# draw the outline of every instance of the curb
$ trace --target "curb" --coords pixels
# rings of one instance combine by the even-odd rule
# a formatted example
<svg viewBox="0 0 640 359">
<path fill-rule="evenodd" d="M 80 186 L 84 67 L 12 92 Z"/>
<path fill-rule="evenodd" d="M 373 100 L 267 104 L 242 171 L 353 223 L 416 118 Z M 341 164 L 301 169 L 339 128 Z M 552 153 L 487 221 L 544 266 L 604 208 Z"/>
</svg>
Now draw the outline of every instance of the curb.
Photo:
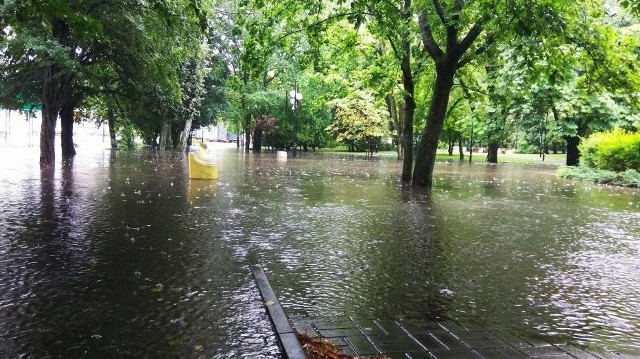
<svg viewBox="0 0 640 359">
<path fill-rule="evenodd" d="M 271 322 L 274 328 L 277 338 L 279 344 L 282 349 L 283 353 L 285 359 L 306 359 L 302 346 L 297 337 L 297 332 L 293 328 L 273 290 L 262 268 L 258 266 L 252 269 L 254 278 Z"/>
</svg>

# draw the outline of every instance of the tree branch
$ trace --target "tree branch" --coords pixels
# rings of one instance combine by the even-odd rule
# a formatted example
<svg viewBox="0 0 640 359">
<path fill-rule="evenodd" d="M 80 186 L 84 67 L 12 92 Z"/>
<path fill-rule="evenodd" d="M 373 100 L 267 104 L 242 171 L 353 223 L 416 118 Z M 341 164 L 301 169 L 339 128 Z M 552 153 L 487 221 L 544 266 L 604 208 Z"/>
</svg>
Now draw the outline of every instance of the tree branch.
<svg viewBox="0 0 640 359">
<path fill-rule="evenodd" d="M 441 21 L 443 25 L 447 26 L 447 22 L 445 12 L 443 7 L 439 0 L 433 0 L 433 4 L 435 8 L 437 14 Z"/>
<path fill-rule="evenodd" d="M 424 11 L 420 11 L 418 22 L 421 32 L 423 44 L 429 55 L 437 62 L 441 59 L 444 54 L 441 48 L 439 47 L 434 38 L 430 27 L 427 21 Z"/>
<path fill-rule="evenodd" d="M 468 55 L 462 57 L 460 61 L 458 62 L 457 67 L 459 69 L 463 67 L 483 53 L 488 50 L 489 46 L 491 46 L 496 38 L 492 35 L 490 35 L 482 46 L 478 47 L 472 54 L 466 54 Z"/>
</svg>

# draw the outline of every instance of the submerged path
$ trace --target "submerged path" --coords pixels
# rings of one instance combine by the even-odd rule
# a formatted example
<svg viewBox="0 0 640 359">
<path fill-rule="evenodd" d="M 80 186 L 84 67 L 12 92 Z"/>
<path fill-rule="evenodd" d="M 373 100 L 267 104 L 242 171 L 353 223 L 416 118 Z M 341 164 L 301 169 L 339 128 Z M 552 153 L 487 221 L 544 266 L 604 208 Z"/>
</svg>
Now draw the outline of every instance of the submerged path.
<svg viewBox="0 0 640 359">
<path fill-rule="evenodd" d="M 285 359 L 304 359 L 304 353 L 300 343 L 296 337 L 296 332 L 303 333 L 313 337 L 320 337 L 328 339 L 339 347 L 344 354 L 355 356 L 370 356 L 383 355 L 390 358 L 419 359 L 465 359 L 469 358 L 486 359 L 525 359 L 529 358 L 544 359 L 590 359 L 637 358 L 609 352 L 592 352 L 568 345 L 550 342 L 542 336 L 520 336 L 505 331 L 488 329 L 474 323 L 462 323 L 451 320 L 440 321 L 434 320 L 398 320 L 345 317 L 287 317 L 263 270 L 257 266 L 253 273 L 275 331 Z"/>
</svg>

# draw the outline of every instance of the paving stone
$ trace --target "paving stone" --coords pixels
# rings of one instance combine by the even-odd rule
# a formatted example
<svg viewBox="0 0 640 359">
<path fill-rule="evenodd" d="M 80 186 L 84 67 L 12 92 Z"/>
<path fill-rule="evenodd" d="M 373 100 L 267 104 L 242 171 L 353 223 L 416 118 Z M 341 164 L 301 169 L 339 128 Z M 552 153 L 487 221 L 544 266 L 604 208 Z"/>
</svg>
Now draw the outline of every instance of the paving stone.
<svg viewBox="0 0 640 359">
<path fill-rule="evenodd" d="M 518 335 L 520 338 L 528 343 L 532 346 L 536 347 L 543 346 L 551 346 L 551 344 L 546 338 L 542 336 L 530 335 Z"/>
<path fill-rule="evenodd" d="M 359 335 L 363 334 L 362 333 L 359 329 L 353 327 L 351 328 L 326 329 L 319 329 L 318 331 L 320 335 L 326 338 L 343 337 Z"/>
<path fill-rule="evenodd" d="M 522 352 L 531 357 L 536 357 L 534 358 L 549 356 L 558 356 L 560 357 L 566 355 L 571 356 L 559 348 L 551 345 L 545 346 L 540 346 L 528 348 L 519 348 Z"/>
<path fill-rule="evenodd" d="M 432 359 L 435 357 L 430 354 L 431 353 L 426 352 L 422 353 L 405 353 L 405 357 L 408 359 Z"/>
<path fill-rule="evenodd" d="M 481 359 L 483 358 L 480 354 L 470 350 L 446 350 L 448 351 L 436 352 L 431 352 L 432 356 L 436 359 Z"/>
<path fill-rule="evenodd" d="M 313 319 L 313 324 L 315 328 L 319 330 L 324 329 L 336 329 L 349 328 L 353 328 L 353 322 L 349 318 L 341 317 L 335 318 L 317 318 Z"/>
<path fill-rule="evenodd" d="M 504 348 L 508 347 L 508 344 L 496 338 L 497 339 L 478 339 L 464 340 L 463 342 L 470 347 L 475 349 L 486 348 Z"/>
<path fill-rule="evenodd" d="M 517 351 L 516 349 L 510 348 L 486 349 L 478 349 L 474 349 L 486 359 L 528 359 L 529 357 L 521 352 Z"/>
<path fill-rule="evenodd" d="M 371 319 L 363 319 L 355 318 L 354 321 L 357 325 L 357 326 L 361 328 L 364 333 L 369 334 L 383 335 L 388 334 L 388 332 L 377 324 L 375 320 Z"/>
<path fill-rule="evenodd" d="M 479 330 L 472 331 L 457 331 L 451 332 L 452 335 L 461 340 L 484 339 L 490 340 L 488 339 L 494 340 L 499 339 L 495 335 L 487 331 Z"/>
<path fill-rule="evenodd" d="M 357 355 L 372 355 L 381 354 L 371 343 L 364 335 L 359 336 L 353 336 L 344 338 L 345 340 Z"/>
<path fill-rule="evenodd" d="M 307 319 L 297 318 L 291 318 L 290 320 L 292 324 L 292 325 L 299 333 L 303 333 L 308 335 L 311 336 L 319 336 L 318 332 L 315 328 L 312 321 Z"/>
<path fill-rule="evenodd" d="M 448 349 L 447 347 L 443 346 L 443 344 L 435 338 L 435 337 L 428 333 L 416 333 L 418 334 L 413 334 L 414 338 L 419 341 L 421 345 L 425 347 L 429 350 L 437 350 Z"/>
<path fill-rule="evenodd" d="M 429 320 L 423 321 L 425 320 L 419 320 L 409 319 L 407 320 L 403 320 L 398 322 L 400 326 L 401 326 L 412 333 L 422 332 L 443 329 L 437 322 Z"/>
<path fill-rule="evenodd" d="M 588 352 L 579 348 L 566 345 L 557 345 L 557 347 L 566 352 L 579 359 L 599 359 L 599 357 L 594 354 Z"/>
<path fill-rule="evenodd" d="M 518 336 L 511 333 L 500 331 L 494 331 L 493 334 L 510 345 L 516 348 L 527 347 L 532 347 L 532 344 L 526 341 Z"/>
<path fill-rule="evenodd" d="M 342 346 L 338 346 L 338 348 L 340 351 L 342 353 L 346 355 L 352 356 L 356 356 L 357 354 L 350 346 L 346 345 Z"/>
<path fill-rule="evenodd" d="M 453 321 L 438 321 L 437 323 L 443 328 L 448 331 L 467 331 L 468 329 Z"/>
<path fill-rule="evenodd" d="M 433 332 L 429 333 L 450 350 L 456 350 L 460 349 L 463 350 L 467 348 L 463 343 L 454 337 L 451 333 L 445 332 Z"/>
<path fill-rule="evenodd" d="M 407 333 L 394 321 L 392 320 L 375 320 L 374 322 L 387 334 L 393 335 L 394 334 L 401 334 L 403 335 Z"/>
<path fill-rule="evenodd" d="M 381 352 L 387 354 L 391 353 L 420 352 L 427 352 L 422 347 L 408 337 L 403 338 L 391 336 L 370 336 L 369 338 L 374 342 Z"/>
</svg>

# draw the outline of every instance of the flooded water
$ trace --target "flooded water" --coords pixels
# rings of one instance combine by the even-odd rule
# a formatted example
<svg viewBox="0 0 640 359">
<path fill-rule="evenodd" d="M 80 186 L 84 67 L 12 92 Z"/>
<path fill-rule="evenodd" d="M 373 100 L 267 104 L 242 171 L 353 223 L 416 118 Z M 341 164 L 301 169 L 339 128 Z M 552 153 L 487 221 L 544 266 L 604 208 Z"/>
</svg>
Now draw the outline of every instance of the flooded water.
<svg viewBox="0 0 640 359">
<path fill-rule="evenodd" d="M 163 357 L 274 358 L 279 352 L 250 271 L 251 265 L 262 264 L 287 312 L 296 315 L 348 315 L 377 318 L 450 318 L 517 333 L 540 333 L 556 341 L 627 354 L 640 353 L 640 190 L 605 187 L 557 179 L 552 168 L 541 166 L 438 163 L 434 191 L 424 192 L 402 187 L 399 178 L 400 167 L 393 159 L 369 162 L 348 156 L 307 155 L 281 162 L 275 154 L 247 155 L 232 148 L 210 149 L 207 156 L 220 165 L 218 181 L 189 181 L 184 153 L 80 151 L 72 163 L 59 164 L 54 171 L 40 171 L 35 150 L 0 149 L 0 357 Z"/>
</svg>

